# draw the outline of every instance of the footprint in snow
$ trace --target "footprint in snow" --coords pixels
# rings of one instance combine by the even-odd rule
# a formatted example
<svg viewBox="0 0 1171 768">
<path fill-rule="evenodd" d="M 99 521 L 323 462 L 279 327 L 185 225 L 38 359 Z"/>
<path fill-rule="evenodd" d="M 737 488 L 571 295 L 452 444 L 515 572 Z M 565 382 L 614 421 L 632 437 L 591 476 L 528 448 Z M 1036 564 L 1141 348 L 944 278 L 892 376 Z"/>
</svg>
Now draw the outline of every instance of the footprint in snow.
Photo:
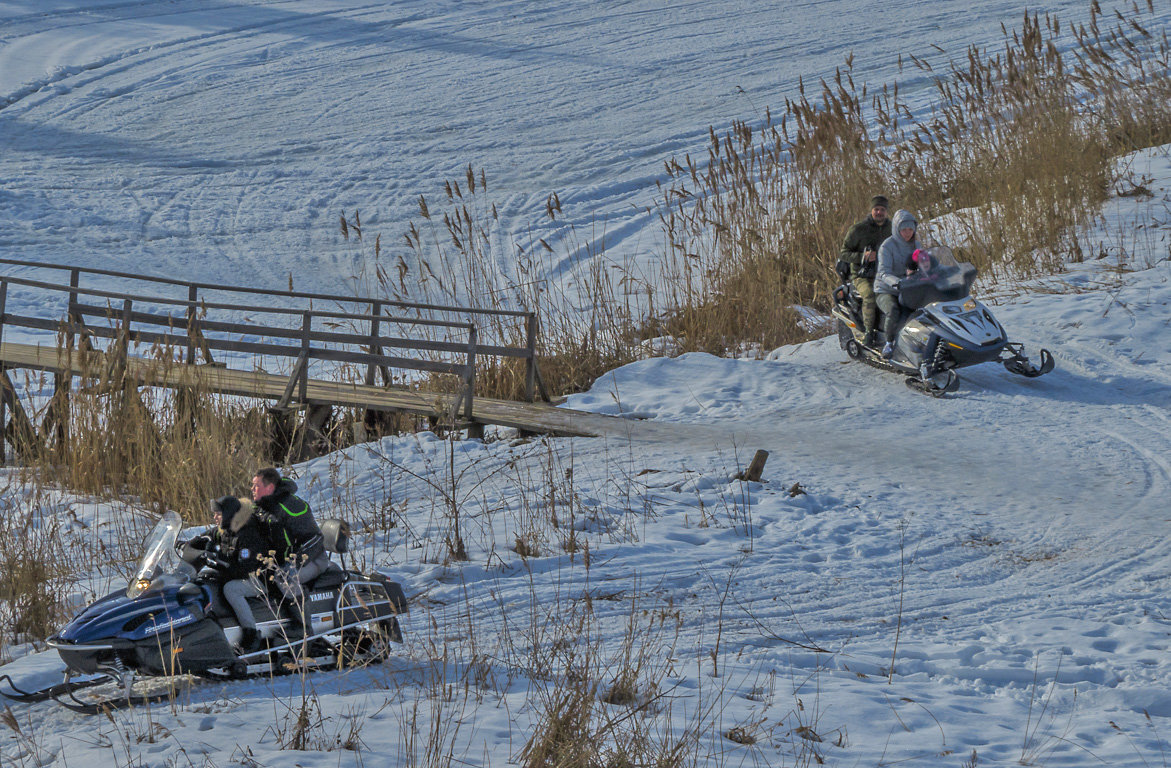
<svg viewBox="0 0 1171 768">
<path fill-rule="evenodd" d="M 710 536 L 702 533 L 687 531 L 671 531 L 664 535 L 666 539 L 697 546 L 701 546 L 710 542 Z"/>
</svg>

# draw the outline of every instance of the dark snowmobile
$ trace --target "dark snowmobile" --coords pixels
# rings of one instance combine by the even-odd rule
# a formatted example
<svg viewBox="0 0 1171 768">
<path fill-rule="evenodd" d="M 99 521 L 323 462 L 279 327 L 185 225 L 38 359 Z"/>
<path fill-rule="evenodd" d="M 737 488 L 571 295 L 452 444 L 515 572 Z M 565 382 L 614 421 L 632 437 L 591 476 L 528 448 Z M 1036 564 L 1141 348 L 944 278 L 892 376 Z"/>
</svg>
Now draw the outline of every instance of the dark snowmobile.
<svg viewBox="0 0 1171 768">
<path fill-rule="evenodd" d="M 1022 344 L 1008 341 L 1005 331 L 985 306 L 969 296 L 977 271 L 971 263 L 958 263 L 949 247 L 937 246 L 925 250 L 923 267 L 900 281 L 898 302 L 910 314 L 893 341 L 893 354 L 888 360 L 880 353 L 887 339 L 881 330 L 877 330 L 874 346 L 866 346 L 860 296 L 848 281 L 834 290 L 832 314 L 836 318 L 839 342 L 849 356 L 887 370 L 909 374 L 906 382 L 909 387 L 937 397 L 955 390 L 960 382 L 955 369 L 992 361 L 1001 362 L 1009 372 L 1031 378 L 1047 374 L 1055 365 L 1049 350 L 1040 350 L 1040 366 L 1033 365 L 1025 355 Z"/>
<path fill-rule="evenodd" d="M 89 712 L 159 699 L 171 693 L 176 677 L 238 678 L 306 669 L 348 666 L 386 659 L 390 652 L 389 642 L 403 642 L 397 615 L 408 611 L 402 587 L 379 574 L 363 575 L 334 564 L 306 587 L 308 632 L 292 614 L 300 608 L 277 597 L 250 600 L 263 641 L 260 650 L 240 655 L 234 647 L 242 635 L 233 611 L 223 598 L 219 583 L 198 578 L 190 550 L 181 558 L 175 546 L 183 523 L 177 513 L 167 512 L 148 537 L 144 554 L 128 587 L 92 603 L 47 642 L 58 651 L 67 666 L 64 682 L 38 691 L 21 691 L 7 678 L 11 691 L 0 690 L 7 697 L 23 701 L 54 699 L 73 710 Z M 341 519 L 326 519 L 321 525 L 327 551 L 343 556 L 348 549 L 348 526 Z M 75 695 L 83 689 L 91 689 L 83 700 Z M 92 699 L 103 689 L 114 691 Z M 158 685 L 165 678 L 170 684 Z"/>
</svg>

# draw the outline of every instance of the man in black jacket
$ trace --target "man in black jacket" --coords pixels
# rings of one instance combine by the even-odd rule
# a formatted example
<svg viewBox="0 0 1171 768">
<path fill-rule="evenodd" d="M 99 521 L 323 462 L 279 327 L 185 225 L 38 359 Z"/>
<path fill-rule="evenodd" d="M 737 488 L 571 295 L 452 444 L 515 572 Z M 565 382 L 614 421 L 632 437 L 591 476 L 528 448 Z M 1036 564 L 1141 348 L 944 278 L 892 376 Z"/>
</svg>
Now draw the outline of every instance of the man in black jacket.
<svg viewBox="0 0 1171 768">
<path fill-rule="evenodd" d="M 888 202 L 886 197 L 879 195 L 871 199 L 871 210 L 868 217 L 852 226 L 844 241 L 838 260 L 849 264 L 852 283 L 862 299 L 862 311 L 864 328 L 866 335 L 865 343 L 869 346 L 874 346 L 877 306 L 873 282 L 876 272 L 877 249 L 892 233 L 891 222 L 887 216 Z"/>
<path fill-rule="evenodd" d="M 252 496 L 264 519 L 272 526 L 277 545 L 277 561 L 281 566 L 276 575 L 276 582 L 283 594 L 303 607 L 304 591 L 302 585 L 309 583 L 329 566 L 328 554 L 325 549 L 322 534 L 308 503 L 296 495 L 297 485 L 293 480 L 281 476 L 274 467 L 257 470 L 252 481 Z M 294 611 L 294 615 L 304 620 L 303 611 Z"/>
</svg>

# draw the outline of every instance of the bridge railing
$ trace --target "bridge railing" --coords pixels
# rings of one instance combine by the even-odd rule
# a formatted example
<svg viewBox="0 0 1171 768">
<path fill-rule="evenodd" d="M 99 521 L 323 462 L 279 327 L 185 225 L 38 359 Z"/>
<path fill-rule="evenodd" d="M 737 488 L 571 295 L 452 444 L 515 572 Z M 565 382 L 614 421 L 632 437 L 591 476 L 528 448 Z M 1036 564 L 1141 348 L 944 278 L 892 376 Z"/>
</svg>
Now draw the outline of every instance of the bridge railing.
<svg viewBox="0 0 1171 768">
<path fill-rule="evenodd" d="M 442 341 L 427 341 L 398 337 L 394 345 L 379 345 L 384 324 L 414 324 L 419 327 L 460 328 L 473 327 L 475 354 L 525 360 L 525 398 L 532 402 L 539 392 L 543 399 L 549 399 L 538 369 L 536 355 L 539 329 L 536 314 L 528 311 L 479 308 L 408 302 L 381 298 L 274 289 L 181 280 L 159 276 L 0 257 L 0 267 L 15 267 L 68 274 L 70 307 L 82 307 L 81 296 L 95 296 L 121 301 L 132 295 L 82 286 L 83 280 L 101 277 L 173 287 L 186 308 L 189 320 L 194 320 L 202 308 L 247 309 L 252 312 L 277 311 L 312 312 L 316 318 L 327 315 L 315 305 L 326 304 L 354 308 L 353 312 L 341 311 L 333 319 L 367 323 L 368 353 L 379 354 L 381 346 L 395 346 L 404 349 L 447 351 Z M 506 326 L 513 325 L 524 339 L 524 345 L 507 343 L 506 338 L 487 339 L 483 326 L 488 321 Z M 303 304 L 299 307 L 243 306 L 214 299 L 243 294 L 252 302 L 269 298 Z M 385 367 L 369 361 L 365 376 L 365 384 L 376 384 L 376 371 L 383 370 L 385 383 L 390 383 Z M 194 362 L 197 350 L 201 350 L 208 361 L 211 347 L 202 348 L 192 339 L 189 346 L 188 362 Z M 175 302 L 177 297 L 146 297 L 139 294 L 139 298 L 158 303 Z M 61 285 L 55 281 L 37 281 L 11 274 L 7 280 L 19 279 L 43 285 Z M 461 321 L 427 318 L 426 314 L 466 319 Z M 413 318 L 404 317 L 405 313 L 413 313 Z"/>
<path fill-rule="evenodd" d="M 472 418 L 475 383 L 475 357 L 485 351 L 477 342 L 477 327 L 471 323 L 328 310 L 288 308 L 186 300 L 60 285 L 17 277 L 0 276 L 0 342 L 6 328 L 17 327 L 66 335 L 65 345 L 97 349 L 93 341 L 105 338 L 111 342 L 104 351 L 125 357 L 131 344 L 147 344 L 175 350 L 185 364 L 195 364 L 199 350 L 210 363 L 213 351 L 286 358 L 293 361 L 287 388 L 278 405 L 288 405 L 294 398 L 306 403 L 310 368 L 316 361 L 365 366 L 368 381 L 379 368 L 388 381 L 390 368 L 455 375 L 464 383 L 459 401 L 464 419 Z M 462 340 L 438 341 L 383 334 L 382 329 L 396 325 L 441 327 L 447 335 L 462 334 Z M 65 311 L 56 318 L 10 311 L 14 292 L 26 295 L 18 306 L 62 304 L 51 297 L 65 297 Z M 289 324 L 242 322 L 216 318 L 216 312 L 290 318 Z M 388 354 L 388 348 L 441 353 L 452 361 Z M 365 323 L 367 332 L 337 330 L 346 327 L 355 328 Z"/>
</svg>

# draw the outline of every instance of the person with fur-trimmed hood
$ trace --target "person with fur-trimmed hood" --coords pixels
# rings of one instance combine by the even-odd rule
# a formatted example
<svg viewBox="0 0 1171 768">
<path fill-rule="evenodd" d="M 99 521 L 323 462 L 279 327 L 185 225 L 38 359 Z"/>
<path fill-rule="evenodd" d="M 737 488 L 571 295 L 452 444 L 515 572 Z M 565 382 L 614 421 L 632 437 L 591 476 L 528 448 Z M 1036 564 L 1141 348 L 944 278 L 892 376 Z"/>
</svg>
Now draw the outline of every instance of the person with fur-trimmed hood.
<svg viewBox="0 0 1171 768">
<path fill-rule="evenodd" d="M 883 328 L 885 339 L 882 356 L 888 359 L 893 355 L 893 344 L 901 317 L 901 310 L 898 300 L 899 284 L 903 278 L 915 271 L 915 265 L 911 257 L 921 247 L 917 236 L 918 224 L 913 214 L 901 208 L 892 216 L 892 228 L 894 233 L 883 242 L 878 251 L 878 265 L 874 285 L 878 307 L 884 315 Z"/>
<path fill-rule="evenodd" d="M 264 558 L 271 557 L 271 537 L 267 528 L 254 513 L 255 508 L 251 501 L 230 496 L 225 496 L 212 501 L 211 505 L 217 519 L 217 525 L 202 537 L 206 556 L 204 560 L 214 579 L 221 584 L 224 597 L 237 617 L 242 633 L 239 645 L 242 653 L 254 652 L 259 647 L 260 639 L 255 618 L 248 603 L 248 597 L 266 597 L 265 580 L 262 572 L 267 566 Z"/>
</svg>

